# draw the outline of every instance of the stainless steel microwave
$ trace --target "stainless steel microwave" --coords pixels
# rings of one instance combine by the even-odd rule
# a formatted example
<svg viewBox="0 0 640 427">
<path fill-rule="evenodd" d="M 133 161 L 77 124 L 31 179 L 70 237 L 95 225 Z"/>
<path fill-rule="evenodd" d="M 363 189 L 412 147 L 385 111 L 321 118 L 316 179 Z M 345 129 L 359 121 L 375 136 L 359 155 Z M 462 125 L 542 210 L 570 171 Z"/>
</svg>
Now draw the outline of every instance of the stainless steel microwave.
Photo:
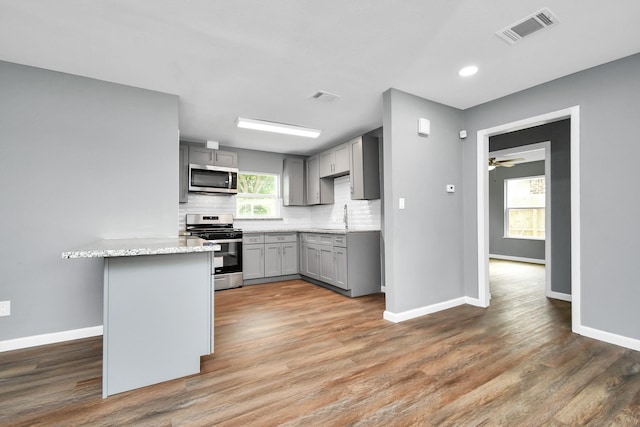
<svg viewBox="0 0 640 427">
<path fill-rule="evenodd" d="M 238 169 L 234 168 L 205 165 L 189 164 L 189 192 L 194 192 L 206 194 L 213 193 L 237 194 L 237 187 Z"/>
</svg>

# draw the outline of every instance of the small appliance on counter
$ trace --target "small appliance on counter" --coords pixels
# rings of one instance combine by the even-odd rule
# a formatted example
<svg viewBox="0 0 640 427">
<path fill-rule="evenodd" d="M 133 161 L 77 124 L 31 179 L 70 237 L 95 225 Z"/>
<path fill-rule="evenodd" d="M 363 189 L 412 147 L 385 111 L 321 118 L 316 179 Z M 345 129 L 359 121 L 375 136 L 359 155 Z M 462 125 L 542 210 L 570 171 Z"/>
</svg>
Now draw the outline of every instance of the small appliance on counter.
<svg viewBox="0 0 640 427">
<path fill-rule="evenodd" d="M 214 278 L 214 290 L 220 290 L 241 287 L 243 283 L 242 262 L 242 230 L 233 227 L 233 214 L 186 214 L 186 231 L 189 235 L 196 236 L 221 246 L 221 250 L 214 252 L 213 274 Z"/>
</svg>

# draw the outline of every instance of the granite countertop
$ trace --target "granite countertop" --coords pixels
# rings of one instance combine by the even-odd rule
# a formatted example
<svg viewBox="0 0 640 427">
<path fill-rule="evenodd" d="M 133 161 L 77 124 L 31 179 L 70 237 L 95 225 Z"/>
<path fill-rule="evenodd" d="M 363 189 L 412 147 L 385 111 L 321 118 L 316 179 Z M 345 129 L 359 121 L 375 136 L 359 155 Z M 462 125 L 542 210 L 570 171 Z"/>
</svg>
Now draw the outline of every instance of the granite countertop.
<svg viewBox="0 0 640 427">
<path fill-rule="evenodd" d="M 278 227 L 264 227 L 266 228 L 252 229 L 243 228 L 243 233 L 247 234 L 252 233 L 284 233 L 289 232 L 312 233 L 333 234 L 344 235 L 348 233 L 375 232 L 381 231 L 377 229 L 370 229 L 362 228 L 352 229 L 324 228 L 302 227 L 276 228 Z"/>
<path fill-rule="evenodd" d="M 197 237 L 185 236 L 176 236 L 172 237 L 146 238 L 118 239 L 107 239 L 96 241 L 85 246 L 61 253 L 63 259 L 110 257 L 117 257 L 147 255 L 155 255 L 189 253 L 206 252 L 210 252 L 220 250 L 220 245 L 215 245 L 207 241 Z"/>
</svg>

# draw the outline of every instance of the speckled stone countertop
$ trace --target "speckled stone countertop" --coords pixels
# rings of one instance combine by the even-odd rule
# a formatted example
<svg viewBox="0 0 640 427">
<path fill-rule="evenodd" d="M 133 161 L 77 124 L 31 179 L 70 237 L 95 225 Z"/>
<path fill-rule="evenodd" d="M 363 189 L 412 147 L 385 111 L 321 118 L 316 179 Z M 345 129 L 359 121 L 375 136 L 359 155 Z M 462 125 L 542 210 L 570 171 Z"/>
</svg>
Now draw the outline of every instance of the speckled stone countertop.
<svg viewBox="0 0 640 427">
<path fill-rule="evenodd" d="M 348 229 L 318 228 L 304 227 L 286 228 L 266 227 L 262 229 L 243 228 L 243 233 L 247 234 L 252 233 L 292 233 L 296 232 L 303 233 L 310 233 L 333 234 L 343 235 L 349 233 L 372 232 L 378 232 L 381 230 L 373 229 Z"/>
<path fill-rule="evenodd" d="M 114 257 L 120 257 L 146 255 L 157 255 L 186 253 L 209 252 L 220 250 L 220 245 L 215 245 L 207 241 L 197 237 L 185 236 L 175 236 L 173 237 L 147 238 L 119 239 L 107 239 L 94 242 L 82 247 L 68 251 L 62 253 L 62 258 L 67 259 L 83 258 Z"/>
</svg>

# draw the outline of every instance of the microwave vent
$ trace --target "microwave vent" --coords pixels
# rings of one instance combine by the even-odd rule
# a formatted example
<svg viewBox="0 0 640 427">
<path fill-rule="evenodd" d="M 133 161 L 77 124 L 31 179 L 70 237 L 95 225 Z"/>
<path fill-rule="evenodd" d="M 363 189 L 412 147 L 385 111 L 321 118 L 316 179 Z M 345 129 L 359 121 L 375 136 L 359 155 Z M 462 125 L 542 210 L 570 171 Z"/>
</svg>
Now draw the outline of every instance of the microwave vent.
<svg viewBox="0 0 640 427">
<path fill-rule="evenodd" d="M 514 44 L 519 41 L 528 36 L 543 29 L 547 28 L 557 23 L 558 21 L 555 15 L 547 9 L 542 9 L 496 32 L 496 35 L 510 44 Z"/>
</svg>

